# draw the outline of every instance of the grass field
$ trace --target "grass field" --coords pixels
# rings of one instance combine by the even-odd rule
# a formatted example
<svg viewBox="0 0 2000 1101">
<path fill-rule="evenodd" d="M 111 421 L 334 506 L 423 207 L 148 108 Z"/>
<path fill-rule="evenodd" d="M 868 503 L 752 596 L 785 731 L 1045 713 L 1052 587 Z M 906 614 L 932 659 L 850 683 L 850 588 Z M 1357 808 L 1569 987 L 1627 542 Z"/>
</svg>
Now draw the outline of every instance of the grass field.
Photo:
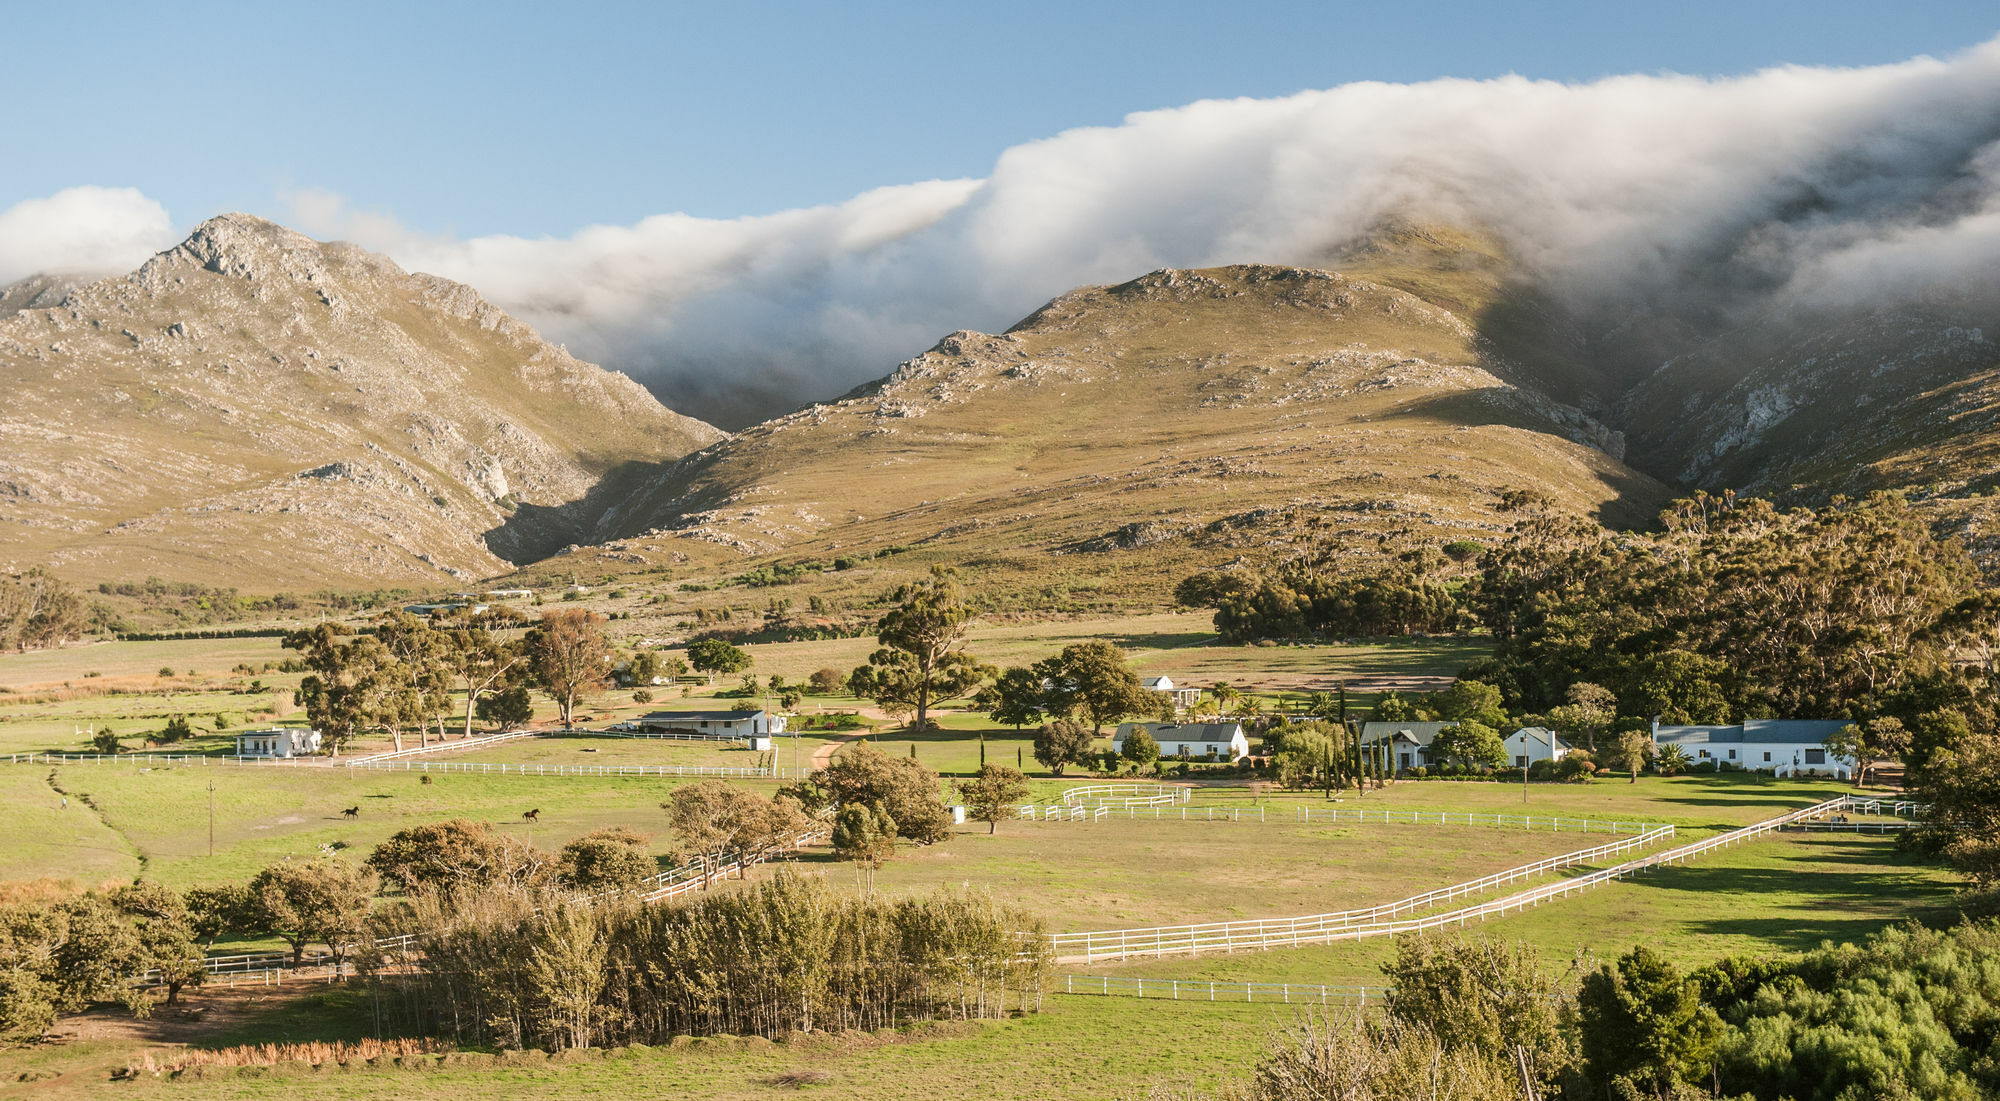
<svg viewBox="0 0 2000 1101">
<path fill-rule="evenodd" d="M 1371 906 L 1585 846 L 1579 835 L 1463 827 L 1395 826 L 1305 827 L 1287 823 L 1104 820 L 1097 822 L 1003 822 L 992 836 L 984 824 L 959 830 L 947 844 L 903 849 L 875 875 L 876 890 L 894 895 L 922 894 L 942 886 L 969 886 L 1040 914 L 1054 932 L 1287 916 Z M 851 866 L 832 862 L 824 850 L 813 850 L 807 860 L 840 882 L 852 880 Z"/>
<path fill-rule="evenodd" d="M 147 875 L 173 886 L 243 880 L 273 861 L 317 855 L 323 845 L 337 844 L 358 858 L 399 828 L 454 816 L 485 820 L 551 850 L 583 832 L 621 824 L 655 835 L 658 852 L 668 847 L 659 804 L 679 781 L 651 778 L 442 775 L 426 786 L 415 774 L 300 767 L 178 767 L 141 770 L 128 765 L 68 765 L 55 770 L 58 783 L 72 795 L 68 813 L 95 838 L 101 829 L 128 842 Z M 12 829 L 0 835 L 0 879 L 84 875 L 62 847 Z M 49 771 L 42 766 L 10 766 L 0 776 L 11 785 L 40 781 Z M 209 783 L 215 796 L 215 856 L 209 856 Z M 531 808 L 541 810 L 540 822 L 524 823 L 520 815 Z M 357 819 L 341 816 L 346 807 L 360 807 Z M 92 805 L 104 826 L 92 827 Z"/>
</svg>

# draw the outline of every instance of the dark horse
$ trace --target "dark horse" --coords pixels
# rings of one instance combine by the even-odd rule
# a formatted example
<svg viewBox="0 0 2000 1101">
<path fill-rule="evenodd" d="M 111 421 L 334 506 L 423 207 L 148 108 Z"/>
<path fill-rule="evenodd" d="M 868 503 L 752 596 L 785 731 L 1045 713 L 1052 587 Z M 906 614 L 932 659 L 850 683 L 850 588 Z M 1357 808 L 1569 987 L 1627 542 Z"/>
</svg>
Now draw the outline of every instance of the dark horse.
<svg viewBox="0 0 2000 1101">
<path fill-rule="evenodd" d="M 352 818 L 358 818 L 359 814 L 359 805 L 345 809 L 342 813 L 345 817 Z"/>
<path fill-rule="evenodd" d="M 539 808 L 526 811 L 522 816 L 524 821 L 537 822 L 539 818 Z"/>
</svg>

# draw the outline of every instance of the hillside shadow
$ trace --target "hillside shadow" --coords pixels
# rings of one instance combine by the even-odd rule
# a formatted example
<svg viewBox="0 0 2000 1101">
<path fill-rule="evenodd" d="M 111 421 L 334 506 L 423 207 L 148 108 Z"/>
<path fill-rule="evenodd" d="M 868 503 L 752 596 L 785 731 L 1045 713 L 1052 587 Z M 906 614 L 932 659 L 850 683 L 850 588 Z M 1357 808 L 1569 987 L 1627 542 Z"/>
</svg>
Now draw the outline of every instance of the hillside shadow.
<svg viewBox="0 0 2000 1101">
<path fill-rule="evenodd" d="M 1629 466 L 1620 459 L 1587 442 L 1583 442 L 1532 410 L 1496 399 L 1491 390 L 1434 394 L 1412 400 L 1398 407 L 1394 415 L 1426 417 L 1448 423 L 1476 427 L 1500 424 L 1541 432 L 1596 451 L 1606 457 L 1599 478 L 1613 494 L 1590 513 L 1593 520 L 1612 530 L 1644 530 L 1656 525 L 1658 514 L 1676 490 Z M 1454 473 L 1449 468 L 1440 466 L 1440 473 Z M 1556 459 L 1553 449 L 1546 453 Z"/>
<path fill-rule="evenodd" d="M 606 522 L 640 490 L 666 477 L 674 462 L 626 461 L 610 469 L 580 498 L 554 507 L 520 502 L 505 521 L 481 534 L 486 546 L 497 556 L 518 567 L 552 557 L 572 545 L 592 545 L 606 536 Z"/>
</svg>

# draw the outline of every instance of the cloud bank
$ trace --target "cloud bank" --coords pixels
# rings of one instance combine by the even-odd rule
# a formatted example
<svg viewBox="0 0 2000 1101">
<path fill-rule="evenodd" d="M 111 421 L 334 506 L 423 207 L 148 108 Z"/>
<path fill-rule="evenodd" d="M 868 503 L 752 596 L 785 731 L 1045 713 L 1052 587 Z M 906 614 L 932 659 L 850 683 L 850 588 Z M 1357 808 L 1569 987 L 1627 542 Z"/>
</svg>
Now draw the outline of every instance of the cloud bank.
<svg viewBox="0 0 2000 1101">
<path fill-rule="evenodd" d="M 1152 269 L 1253 261 L 1310 263 L 1393 216 L 1478 224 L 1499 237 L 1521 268 L 1575 308 L 1608 320 L 1643 309 L 1736 317 L 1775 305 L 1847 307 L 1993 280 L 2000 271 L 2000 39 L 1957 56 L 1861 69 L 1781 68 L 1732 79 L 1629 75 L 1578 85 L 1520 79 L 1354 84 L 1277 99 L 1209 101 L 1132 115 L 1118 126 L 1077 129 L 1001 152 L 988 178 L 890 186 L 836 205 L 723 221 L 668 214 L 557 238 L 430 239 L 318 192 L 290 196 L 291 220 L 319 236 L 342 236 L 391 253 L 406 266 L 466 281 L 584 357 L 632 373 L 677 409 L 733 426 L 849 389 L 959 328 L 1001 329 L 1076 284 L 1122 281 Z"/>
<path fill-rule="evenodd" d="M 136 189 L 84 186 L 65 189 L 49 197 L 25 200 L 0 211 L 0 284 L 38 273 L 96 275 L 120 273 L 139 266 L 151 255 L 176 243 L 172 223 L 165 208 Z"/>
</svg>

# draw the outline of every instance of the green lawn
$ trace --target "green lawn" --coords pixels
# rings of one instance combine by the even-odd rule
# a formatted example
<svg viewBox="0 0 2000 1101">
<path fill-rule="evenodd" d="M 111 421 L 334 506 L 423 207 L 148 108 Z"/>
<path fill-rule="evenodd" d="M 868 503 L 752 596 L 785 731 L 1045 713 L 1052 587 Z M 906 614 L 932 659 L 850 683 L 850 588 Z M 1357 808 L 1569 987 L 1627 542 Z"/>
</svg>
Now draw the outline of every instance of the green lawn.
<svg viewBox="0 0 2000 1101">
<path fill-rule="evenodd" d="M 1095 822 L 1005 822 L 990 836 L 985 823 L 960 829 L 946 844 L 905 847 L 875 875 L 876 890 L 896 895 L 924 893 L 943 886 L 969 886 L 1039 913 L 1056 932 L 1288 916 L 1348 909 L 1383 903 L 1585 846 L 1580 835 L 1468 827 L 1393 826 L 1307 827 L 1286 823 L 1103 820 Z M 806 859 L 840 882 L 854 882 L 853 868 L 816 849 Z"/>
<path fill-rule="evenodd" d="M 261 667 L 262 663 L 281 661 L 292 654 L 283 650 L 277 637 L 253 637 L 140 642 L 104 642 L 45 651 L 0 655 L 0 686 L 13 689 L 71 681 L 82 684 L 86 673 L 96 673 L 105 678 L 156 678 L 158 669 L 171 667 L 185 677 L 191 670 L 203 675 L 222 675 L 242 662 Z"/>
<path fill-rule="evenodd" d="M 739 743 L 575 736 L 518 739 L 490 745 L 413 757 L 413 767 L 427 761 L 437 764 L 468 762 L 578 766 L 608 766 L 755 767 L 762 756 Z M 802 751 L 807 757 L 823 740 L 802 738 Z M 786 738 L 782 763 L 789 764 L 790 738 Z"/>
<path fill-rule="evenodd" d="M 72 794 L 70 812 L 76 824 L 60 835 L 99 838 L 115 830 L 143 860 L 145 874 L 175 886 L 243 880 L 273 861 L 318 855 L 322 845 L 337 844 L 356 859 L 396 830 L 422 822 L 461 816 L 489 822 L 551 850 L 585 831 L 621 824 L 655 835 L 658 852 L 669 845 L 659 804 L 680 781 L 652 778 L 441 775 L 425 786 L 417 774 L 304 766 L 142 768 L 120 765 L 67 765 L 56 770 L 58 782 Z M 77 875 L 66 845 L 10 829 L 0 834 L 0 880 Z M 0 781 L 27 786 L 49 774 L 43 766 L 5 766 Z M 209 856 L 209 783 L 215 783 L 215 856 Z M 96 826 L 78 801 L 87 794 L 110 831 Z M 522 822 L 523 811 L 540 809 L 539 822 Z M 348 806 L 361 809 L 357 819 L 341 815 Z"/>
</svg>

